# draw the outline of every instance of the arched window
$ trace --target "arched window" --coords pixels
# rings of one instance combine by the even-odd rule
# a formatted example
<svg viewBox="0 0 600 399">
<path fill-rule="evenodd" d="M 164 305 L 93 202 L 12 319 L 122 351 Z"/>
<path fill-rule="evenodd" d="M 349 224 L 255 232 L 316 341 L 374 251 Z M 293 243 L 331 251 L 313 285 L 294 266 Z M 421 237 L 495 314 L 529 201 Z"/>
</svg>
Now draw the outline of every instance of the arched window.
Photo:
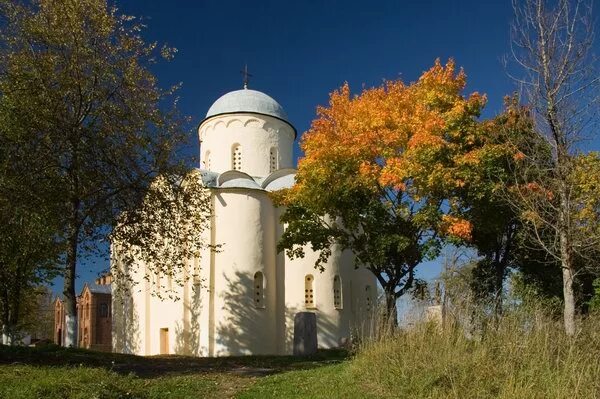
<svg viewBox="0 0 600 399">
<path fill-rule="evenodd" d="M 206 151 L 205 156 L 204 163 L 205 169 L 210 170 L 211 168 L 211 162 L 210 151 Z"/>
<path fill-rule="evenodd" d="M 315 306 L 314 288 L 314 278 L 312 274 L 309 274 L 305 276 L 305 307 L 308 308 L 314 308 Z"/>
<path fill-rule="evenodd" d="M 241 170 L 241 162 L 242 160 L 241 155 L 242 155 L 241 151 L 241 147 L 239 144 L 234 146 L 232 150 L 232 169 L 235 170 Z"/>
<path fill-rule="evenodd" d="M 254 296 L 254 304 L 256 308 L 265 308 L 264 297 L 264 276 L 262 272 L 256 272 L 254 275 L 254 284 L 253 288 Z"/>
<path fill-rule="evenodd" d="M 337 309 L 342 309 L 342 288 L 341 279 L 339 275 L 336 275 L 333 280 L 333 290 L 334 308 Z"/>
<path fill-rule="evenodd" d="M 275 172 L 278 168 L 278 158 L 277 149 L 273 148 L 271 148 L 270 151 L 270 173 L 271 173 Z"/>
<path fill-rule="evenodd" d="M 108 304 L 106 303 L 101 303 L 99 309 L 99 317 L 105 318 L 108 317 Z"/>
<path fill-rule="evenodd" d="M 194 263 L 193 270 L 193 284 L 196 285 L 200 285 L 201 281 L 200 272 L 200 263 L 197 257 L 195 257 L 193 263 Z"/>
<path fill-rule="evenodd" d="M 90 300 L 89 295 L 86 294 L 83 305 L 85 314 L 85 318 L 89 319 L 90 317 Z"/>
<path fill-rule="evenodd" d="M 159 271 L 157 271 L 155 276 L 156 280 L 156 292 L 160 293 L 161 292 L 162 284 L 161 272 Z"/>
<path fill-rule="evenodd" d="M 368 284 L 365 288 L 365 294 L 366 310 L 371 312 L 373 303 L 372 304 L 371 286 L 369 285 Z"/>
</svg>

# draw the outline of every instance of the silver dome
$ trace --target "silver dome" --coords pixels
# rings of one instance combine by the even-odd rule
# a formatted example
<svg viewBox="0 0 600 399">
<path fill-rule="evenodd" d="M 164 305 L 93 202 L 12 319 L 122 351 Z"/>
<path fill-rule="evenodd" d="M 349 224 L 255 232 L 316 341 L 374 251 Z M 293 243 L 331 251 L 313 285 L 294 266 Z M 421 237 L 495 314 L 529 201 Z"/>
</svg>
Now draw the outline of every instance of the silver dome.
<svg viewBox="0 0 600 399">
<path fill-rule="evenodd" d="M 243 89 L 230 92 L 222 96 L 214 102 L 206 114 L 206 118 L 218 115 L 242 112 L 256 113 L 275 117 L 284 121 L 291 125 L 285 112 L 279 103 L 269 96 L 262 92 L 248 89 Z"/>
</svg>

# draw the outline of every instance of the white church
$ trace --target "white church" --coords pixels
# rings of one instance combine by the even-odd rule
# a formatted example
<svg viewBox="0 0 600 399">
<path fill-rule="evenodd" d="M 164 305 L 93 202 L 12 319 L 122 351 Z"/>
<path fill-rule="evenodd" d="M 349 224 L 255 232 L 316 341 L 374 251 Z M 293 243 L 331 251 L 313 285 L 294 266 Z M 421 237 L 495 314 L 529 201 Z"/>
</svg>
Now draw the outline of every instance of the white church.
<svg viewBox="0 0 600 399">
<path fill-rule="evenodd" d="M 145 279 L 143 265 L 139 265 L 137 275 L 132 276 L 137 284 L 126 299 L 113 296 L 113 351 L 142 355 L 179 354 L 202 356 L 268 355 L 292 353 L 295 313 L 312 312 L 316 314 L 318 347 L 323 348 L 338 347 L 346 341 L 356 329 L 363 329 L 370 318 L 377 295 L 376 279 L 371 272 L 363 268 L 355 268 L 353 256 L 347 251 L 334 251 L 322 273 L 313 267 L 318 254 L 306 248 L 306 257 L 292 260 L 275 249 L 285 227 L 279 221 L 282 210 L 274 206 L 267 193 L 294 185 L 295 176 L 293 146 L 297 133 L 283 109 L 274 99 L 261 92 L 245 88 L 222 95 L 210 108 L 198 129 L 200 144 L 200 172 L 205 186 L 210 191 L 212 210 L 211 222 L 206 239 L 211 245 L 220 245 L 219 251 L 206 250 L 199 259 L 190 260 L 190 267 L 199 268 L 200 279 L 191 279 L 178 289 L 179 300 L 161 299 L 151 294 L 155 279 Z M 117 254 L 113 254 L 111 268 L 120 267 Z"/>
</svg>

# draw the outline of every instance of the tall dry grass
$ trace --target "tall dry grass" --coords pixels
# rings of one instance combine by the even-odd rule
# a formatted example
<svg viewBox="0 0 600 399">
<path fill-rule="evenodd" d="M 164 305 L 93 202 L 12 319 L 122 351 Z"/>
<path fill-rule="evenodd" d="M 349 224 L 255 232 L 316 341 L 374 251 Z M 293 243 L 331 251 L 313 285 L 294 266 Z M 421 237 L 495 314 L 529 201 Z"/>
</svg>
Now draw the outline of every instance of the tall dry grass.
<svg viewBox="0 0 600 399">
<path fill-rule="evenodd" d="M 569 338 L 564 334 L 561 322 L 544 309 L 520 306 L 509 311 L 496 323 L 464 323 L 473 313 L 459 317 L 451 317 L 441 325 L 422 323 L 407 330 L 402 330 L 391 333 L 386 325 L 384 334 L 375 334 L 373 340 L 364 339 L 350 368 L 352 376 L 377 397 L 391 398 L 600 398 L 600 314 L 581 321 L 580 330 L 575 338 Z"/>
</svg>

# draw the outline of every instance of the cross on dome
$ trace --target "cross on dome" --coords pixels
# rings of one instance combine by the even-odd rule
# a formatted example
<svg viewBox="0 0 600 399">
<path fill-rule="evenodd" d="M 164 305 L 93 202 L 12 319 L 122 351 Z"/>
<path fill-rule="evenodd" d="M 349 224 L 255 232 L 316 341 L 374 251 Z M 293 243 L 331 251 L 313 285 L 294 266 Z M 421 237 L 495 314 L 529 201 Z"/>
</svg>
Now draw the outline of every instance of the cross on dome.
<svg viewBox="0 0 600 399">
<path fill-rule="evenodd" d="M 239 72 L 243 75 L 243 88 L 246 89 L 248 88 L 249 78 L 253 76 L 253 75 L 248 72 L 248 68 L 246 63 L 242 71 Z"/>
</svg>

